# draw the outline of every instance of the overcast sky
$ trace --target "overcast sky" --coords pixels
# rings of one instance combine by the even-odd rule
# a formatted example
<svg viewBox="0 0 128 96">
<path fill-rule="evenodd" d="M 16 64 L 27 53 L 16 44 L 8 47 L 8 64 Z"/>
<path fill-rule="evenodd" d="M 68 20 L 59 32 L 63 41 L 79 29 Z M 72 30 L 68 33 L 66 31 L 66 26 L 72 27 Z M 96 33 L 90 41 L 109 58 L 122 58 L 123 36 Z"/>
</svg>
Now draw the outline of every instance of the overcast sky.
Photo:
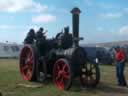
<svg viewBox="0 0 128 96">
<path fill-rule="evenodd" d="M 72 8 L 76 6 L 80 8 L 82 12 L 80 15 L 80 36 L 85 38 L 84 39 L 83 43 L 89 43 L 106 42 L 124 40 L 128 40 L 128 0 L 0 0 L 0 42 L 5 42 L 5 41 L 21 43 L 25 37 L 30 28 L 34 28 L 36 30 L 40 28 L 38 27 L 44 27 L 45 30 L 48 30 L 47 37 L 50 38 L 54 36 L 64 28 L 62 27 L 69 25 L 70 27 L 70 33 L 72 29 L 71 27 L 72 25 L 72 16 L 70 12 Z"/>
</svg>

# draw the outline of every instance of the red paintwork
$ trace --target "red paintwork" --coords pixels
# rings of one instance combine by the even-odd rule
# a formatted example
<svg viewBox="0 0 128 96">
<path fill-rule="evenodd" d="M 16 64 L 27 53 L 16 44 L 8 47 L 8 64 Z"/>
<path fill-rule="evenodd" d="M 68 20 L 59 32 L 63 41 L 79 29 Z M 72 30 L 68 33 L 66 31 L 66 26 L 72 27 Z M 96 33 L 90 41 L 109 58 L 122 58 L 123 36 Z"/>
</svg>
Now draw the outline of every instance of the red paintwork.
<svg viewBox="0 0 128 96">
<path fill-rule="evenodd" d="M 33 51 L 31 47 L 32 46 L 26 45 L 22 50 L 20 56 L 20 72 L 24 80 L 30 81 L 32 77 L 32 69 L 33 71 L 32 67 L 34 62 L 33 61 Z"/>
<path fill-rule="evenodd" d="M 54 74 L 53 72 L 54 76 L 54 82 L 57 87 L 61 90 L 64 90 L 65 88 L 65 82 L 69 82 L 67 81 L 70 80 L 71 76 L 70 75 L 70 69 L 69 64 L 66 63 L 68 63 L 67 60 L 63 59 L 60 59 L 55 63 L 54 68 Z"/>
</svg>

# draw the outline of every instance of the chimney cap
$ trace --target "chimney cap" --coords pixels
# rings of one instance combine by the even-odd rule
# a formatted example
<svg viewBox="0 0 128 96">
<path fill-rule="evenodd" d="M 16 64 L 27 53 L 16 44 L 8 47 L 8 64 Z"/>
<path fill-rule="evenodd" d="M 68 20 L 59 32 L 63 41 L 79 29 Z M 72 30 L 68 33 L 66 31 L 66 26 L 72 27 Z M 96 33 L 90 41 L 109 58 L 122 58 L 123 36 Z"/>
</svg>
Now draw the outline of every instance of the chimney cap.
<svg viewBox="0 0 128 96">
<path fill-rule="evenodd" d="M 71 11 L 72 14 L 80 14 L 81 12 L 79 8 L 78 7 L 74 7 Z"/>
</svg>

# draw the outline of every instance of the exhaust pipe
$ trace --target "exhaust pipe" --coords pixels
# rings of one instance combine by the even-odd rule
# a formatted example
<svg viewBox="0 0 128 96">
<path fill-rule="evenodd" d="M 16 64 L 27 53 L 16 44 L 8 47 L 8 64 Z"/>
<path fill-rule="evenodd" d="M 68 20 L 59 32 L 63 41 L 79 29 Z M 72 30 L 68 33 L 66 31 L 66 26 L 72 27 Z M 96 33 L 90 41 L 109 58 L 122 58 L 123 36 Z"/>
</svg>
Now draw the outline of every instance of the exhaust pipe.
<svg viewBox="0 0 128 96">
<path fill-rule="evenodd" d="M 74 47 L 78 47 L 79 46 L 79 42 L 80 38 L 79 37 L 79 15 L 81 12 L 79 8 L 76 7 L 71 10 L 72 16 L 72 21 L 73 35 L 73 45 Z"/>
</svg>

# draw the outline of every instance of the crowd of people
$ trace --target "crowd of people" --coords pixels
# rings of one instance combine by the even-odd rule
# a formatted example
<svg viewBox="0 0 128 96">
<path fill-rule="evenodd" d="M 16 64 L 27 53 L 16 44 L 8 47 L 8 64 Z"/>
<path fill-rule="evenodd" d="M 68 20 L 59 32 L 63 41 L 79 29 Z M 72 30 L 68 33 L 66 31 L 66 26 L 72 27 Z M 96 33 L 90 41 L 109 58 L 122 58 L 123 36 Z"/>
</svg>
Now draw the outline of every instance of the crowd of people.
<svg viewBox="0 0 128 96">
<path fill-rule="evenodd" d="M 46 41 L 46 37 L 45 34 L 47 31 L 44 32 L 44 29 L 41 27 L 36 33 L 34 29 L 30 29 L 24 41 L 24 44 L 33 44 L 36 40 L 36 44 L 39 45 L 43 43 L 43 41 Z M 57 42 L 55 43 L 60 43 L 58 44 L 61 48 L 66 49 L 72 46 L 73 42 L 72 34 L 69 33 L 69 27 L 65 27 L 64 29 L 64 33 L 63 31 L 57 34 L 55 39 L 56 39 Z"/>
<path fill-rule="evenodd" d="M 47 33 L 43 31 L 45 30 L 41 27 L 35 34 L 35 30 L 34 29 L 30 29 L 24 41 L 24 44 L 33 44 L 35 40 L 38 41 L 43 40 L 41 39 L 45 40 L 46 38 L 45 33 Z"/>
</svg>

